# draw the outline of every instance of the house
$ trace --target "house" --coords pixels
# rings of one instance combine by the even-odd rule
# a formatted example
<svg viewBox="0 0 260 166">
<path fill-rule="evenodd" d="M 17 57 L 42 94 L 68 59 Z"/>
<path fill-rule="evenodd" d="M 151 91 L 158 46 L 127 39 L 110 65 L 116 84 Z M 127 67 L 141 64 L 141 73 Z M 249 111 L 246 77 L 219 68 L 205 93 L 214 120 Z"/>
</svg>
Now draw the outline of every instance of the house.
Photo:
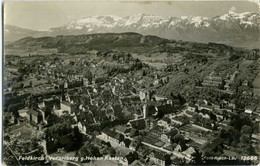
<svg viewBox="0 0 260 166">
<path fill-rule="evenodd" d="M 222 138 L 218 137 L 214 138 L 212 140 L 208 141 L 209 142 L 205 144 L 202 148 L 203 152 L 204 151 L 207 149 L 210 151 L 216 151 L 219 146 L 222 147 L 223 147 L 223 144 L 224 140 Z"/>
<path fill-rule="evenodd" d="M 244 80 L 242 83 L 242 86 L 248 86 L 248 82 L 249 84 L 248 80 Z"/>
<path fill-rule="evenodd" d="M 192 154 L 196 153 L 195 152 L 195 149 L 193 147 L 189 147 L 188 149 L 182 152 L 183 154 L 190 158 L 192 158 Z"/>
<path fill-rule="evenodd" d="M 146 125 L 146 120 L 142 118 L 140 118 L 136 120 L 131 120 L 127 123 L 131 123 L 130 124 L 132 127 L 133 128 L 140 130 L 145 129 L 147 124 Z"/>
<path fill-rule="evenodd" d="M 133 128 L 131 128 L 129 132 L 128 134 L 127 132 L 127 136 L 131 137 L 132 139 L 133 137 L 138 135 L 138 130 L 137 130 Z"/>
<path fill-rule="evenodd" d="M 136 151 L 138 147 L 138 143 L 134 141 L 132 141 L 129 146 L 129 149 L 133 150 L 131 151 Z"/>
<path fill-rule="evenodd" d="M 188 104 L 187 110 L 191 112 L 195 112 L 196 108 L 196 105 L 192 104 Z"/>
<path fill-rule="evenodd" d="M 140 161 L 138 160 L 136 160 L 132 162 L 129 166 L 145 166 L 145 164 L 144 164 Z"/>
<path fill-rule="evenodd" d="M 170 143 L 171 142 L 171 138 L 177 134 L 179 132 L 176 130 L 172 130 L 172 131 L 165 133 L 161 135 L 161 139 L 163 142 Z"/>
<path fill-rule="evenodd" d="M 170 124 L 171 120 L 171 119 L 164 117 L 164 118 L 158 121 L 157 124 L 158 126 L 162 127 L 167 131 L 169 131 L 174 127 Z"/>
<path fill-rule="evenodd" d="M 8 119 L 9 123 L 15 123 L 16 119 L 15 121 L 15 117 L 13 113 L 11 112 L 4 112 L 3 115 L 3 119 Z"/>
<path fill-rule="evenodd" d="M 252 106 L 249 106 L 245 107 L 245 113 L 250 114 L 248 115 L 252 115 L 252 114 L 256 109 L 256 107 Z"/>
<path fill-rule="evenodd" d="M 167 158 L 166 154 L 162 153 L 163 152 L 159 152 L 155 151 L 157 152 L 151 152 L 149 156 L 152 161 L 154 161 L 154 163 L 160 166 L 165 166 L 166 165 L 165 161 L 166 163 L 166 158 Z"/>
<path fill-rule="evenodd" d="M 102 135 L 105 140 L 105 141 L 110 142 L 110 141 L 119 145 L 125 146 L 125 144 L 120 142 L 123 142 L 124 138 L 124 137 L 123 135 L 112 130 L 106 129 L 105 128 L 102 132 Z"/>
<path fill-rule="evenodd" d="M 210 116 L 208 114 L 204 114 L 201 112 L 198 114 L 201 115 L 203 118 L 210 119 Z"/>
<path fill-rule="evenodd" d="M 254 95 L 259 96 L 260 96 L 260 71 L 254 80 L 252 84 L 253 86 L 253 91 Z"/>
<path fill-rule="evenodd" d="M 118 164 L 122 166 L 128 166 L 128 164 L 129 166 L 128 161 L 126 157 L 122 158 L 123 159 L 119 158 L 121 159 L 117 162 L 120 162 Z"/>
<path fill-rule="evenodd" d="M 125 136 L 126 136 L 126 132 L 127 133 L 131 130 L 125 126 L 117 126 L 115 129 L 116 132 L 120 133 Z"/>
<path fill-rule="evenodd" d="M 177 145 L 174 149 L 174 151 L 181 152 L 182 151 L 182 147 L 179 145 Z"/>
<path fill-rule="evenodd" d="M 144 100 L 146 97 L 146 92 L 140 91 L 139 94 L 140 100 Z"/>
<path fill-rule="evenodd" d="M 258 132 L 257 134 L 252 134 L 251 141 L 252 139 L 252 142 L 258 145 L 260 140 L 260 136 Z"/>
<path fill-rule="evenodd" d="M 158 119 L 157 125 L 159 126 L 163 126 L 161 127 L 165 126 L 168 126 L 168 122 L 164 119 L 160 119 L 159 121 Z"/>
<path fill-rule="evenodd" d="M 24 108 L 19 110 L 18 111 L 19 117 L 23 117 L 27 119 L 28 121 L 29 119 L 29 117 L 27 113 L 29 110 L 29 109 Z"/>
<path fill-rule="evenodd" d="M 165 133 L 161 135 L 161 139 L 163 142 L 170 143 L 171 141 L 171 137 L 166 133 Z"/>
<path fill-rule="evenodd" d="M 85 127 L 84 123 L 78 122 L 77 126 L 78 126 L 80 132 L 84 134 L 86 134 L 86 125 Z M 75 117 L 76 117 L 76 116 L 75 115 Z"/>
</svg>

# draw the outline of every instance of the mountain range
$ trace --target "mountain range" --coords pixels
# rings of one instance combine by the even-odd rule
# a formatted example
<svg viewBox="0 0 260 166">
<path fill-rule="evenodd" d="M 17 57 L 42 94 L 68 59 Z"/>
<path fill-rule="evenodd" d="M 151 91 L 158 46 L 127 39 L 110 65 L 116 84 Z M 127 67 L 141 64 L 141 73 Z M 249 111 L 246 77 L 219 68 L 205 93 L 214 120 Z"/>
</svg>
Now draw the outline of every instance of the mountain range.
<svg viewBox="0 0 260 166">
<path fill-rule="evenodd" d="M 259 48 L 259 42 L 260 36 L 259 32 L 260 16 L 258 13 L 249 13 L 251 12 L 239 13 L 229 12 L 229 13 L 211 18 L 198 16 L 182 17 L 162 16 L 158 16 L 142 14 L 135 15 L 133 16 L 121 17 L 109 15 L 99 16 L 91 16 L 72 21 L 65 25 L 58 27 L 52 28 L 47 31 L 35 31 L 21 28 L 9 25 L 5 25 L 4 31 L 5 33 L 5 41 L 14 41 L 28 36 L 35 37 L 46 36 L 69 35 L 75 35 L 99 33 L 111 33 L 134 32 L 144 35 L 155 35 L 163 38 L 188 41 L 205 42 L 203 43 L 211 42 L 222 43 L 234 46 L 255 48 Z"/>
</svg>

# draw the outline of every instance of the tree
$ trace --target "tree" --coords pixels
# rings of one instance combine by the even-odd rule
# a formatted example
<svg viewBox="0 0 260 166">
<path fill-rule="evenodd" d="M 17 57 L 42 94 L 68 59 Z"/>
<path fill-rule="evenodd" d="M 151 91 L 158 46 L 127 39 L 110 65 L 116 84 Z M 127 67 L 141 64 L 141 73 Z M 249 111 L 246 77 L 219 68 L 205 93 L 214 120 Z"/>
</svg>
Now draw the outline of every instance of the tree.
<svg viewBox="0 0 260 166">
<path fill-rule="evenodd" d="M 115 157 L 116 153 L 115 149 L 113 147 L 109 147 L 109 150 L 108 150 L 111 157 Z"/>
<path fill-rule="evenodd" d="M 180 143 L 186 142 L 185 141 L 185 140 L 184 136 L 180 134 L 176 134 L 173 138 L 173 142 L 181 144 Z"/>
<path fill-rule="evenodd" d="M 146 74 L 147 74 L 145 70 L 143 70 L 142 75 L 142 76 L 146 76 Z"/>
<path fill-rule="evenodd" d="M 243 127 L 242 125 L 241 134 L 246 134 L 251 135 L 253 131 L 252 129 L 253 128 L 247 125 L 244 125 Z"/>
<path fill-rule="evenodd" d="M 184 124 L 188 124 L 190 120 L 189 119 L 186 115 L 183 115 L 182 117 L 182 121 Z"/>
<path fill-rule="evenodd" d="M 195 165 L 199 165 L 203 164 L 202 155 L 202 153 L 196 148 L 195 147 L 195 151 L 192 155 L 192 159 L 191 164 Z"/>
<path fill-rule="evenodd" d="M 226 120 L 228 119 L 228 114 L 227 110 L 223 110 L 223 119 L 227 119 Z"/>
<path fill-rule="evenodd" d="M 239 131 L 241 130 L 242 126 L 246 125 L 248 126 L 252 126 L 252 124 L 253 124 L 251 119 L 247 114 L 243 113 L 241 113 L 241 114 L 233 116 L 231 121 L 230 124 L 232 126 Z"/>
<path fill-rule="evenodd" d="M 250 143 L 250 136 L 246 134 L 242 134 L 240 138 L 240 142 L 245 145 L 249 145 Z"/>
<path fill-rule="evenodd" d="M 58 123 L 60 119 L 59 118 L 57 115 L 51 114 L 47 117 L 47 122 L 49 126 L 51 126 Z"/>
<path fill-rule="evenodd" d="M 130 152 L 129 154 L 125 156 L 127 159 L 129 164 L 131 164 L 131 163 L 139 158 L 138 153 L 134 151 L 135 152 Z"/>
</svg>

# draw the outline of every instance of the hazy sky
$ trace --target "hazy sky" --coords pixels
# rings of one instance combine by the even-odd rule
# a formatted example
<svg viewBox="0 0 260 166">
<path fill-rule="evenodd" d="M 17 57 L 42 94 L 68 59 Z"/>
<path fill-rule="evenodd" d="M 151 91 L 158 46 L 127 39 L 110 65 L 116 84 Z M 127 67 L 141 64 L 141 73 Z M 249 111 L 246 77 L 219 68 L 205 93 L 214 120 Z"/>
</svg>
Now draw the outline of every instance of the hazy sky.
<svg viewBox="0 0 260 166">
<path fill-rule="evenodd" d="M 34 30 L 47 30 L 50 28 L 60 26 L 66 24 L 70 21 L 88 16 L 97 15 L 106 15 L 129 16 L 142 13 L 163 16 L 201 16 L 212 17 L 224 14 L 229 11 L 233 11 L 238 13 L 245 12 L 259 12 L 259 4 L 247 1 L 208 1 L 188 1 L 182 2 L 178 1 L 164 2 L 152 2 L 148 1 L 140 2 L 120 2 L 116 1 L 104 2 L 88 2 L 84 1 L 72 2 L 63 2 L 59 1 L 53 2 L 18 2 L 10 1 L 4 3 L 4 23 Z"/>
</svg>

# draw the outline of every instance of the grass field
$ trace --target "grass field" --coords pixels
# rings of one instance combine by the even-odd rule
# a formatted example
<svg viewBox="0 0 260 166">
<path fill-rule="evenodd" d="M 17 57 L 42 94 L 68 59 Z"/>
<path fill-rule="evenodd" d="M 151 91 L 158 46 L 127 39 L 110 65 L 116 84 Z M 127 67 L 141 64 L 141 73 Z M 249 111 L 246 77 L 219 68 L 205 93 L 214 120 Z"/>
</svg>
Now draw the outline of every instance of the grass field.
<svg viewBox="0 0 260 166">
<path fill-rule="evenodd" d="M 30 125 L 23 123 L 22 124 L 14 126 L 11 128 L 11 134 L 19 134 L 20 132 L 20 136 L 24 138 L 30 138 L 33 130 L 34 130 Z"/>
<path fill-rule="evenodd" d="M 32 50 L 28 49 L 5 49 L 4 52 L 5 55 L 17 55 L 23 57 L 31 55 L 48 55 L 59 52 L 56 50 L 58 49 L 30 49 Z"/>
</svg>

